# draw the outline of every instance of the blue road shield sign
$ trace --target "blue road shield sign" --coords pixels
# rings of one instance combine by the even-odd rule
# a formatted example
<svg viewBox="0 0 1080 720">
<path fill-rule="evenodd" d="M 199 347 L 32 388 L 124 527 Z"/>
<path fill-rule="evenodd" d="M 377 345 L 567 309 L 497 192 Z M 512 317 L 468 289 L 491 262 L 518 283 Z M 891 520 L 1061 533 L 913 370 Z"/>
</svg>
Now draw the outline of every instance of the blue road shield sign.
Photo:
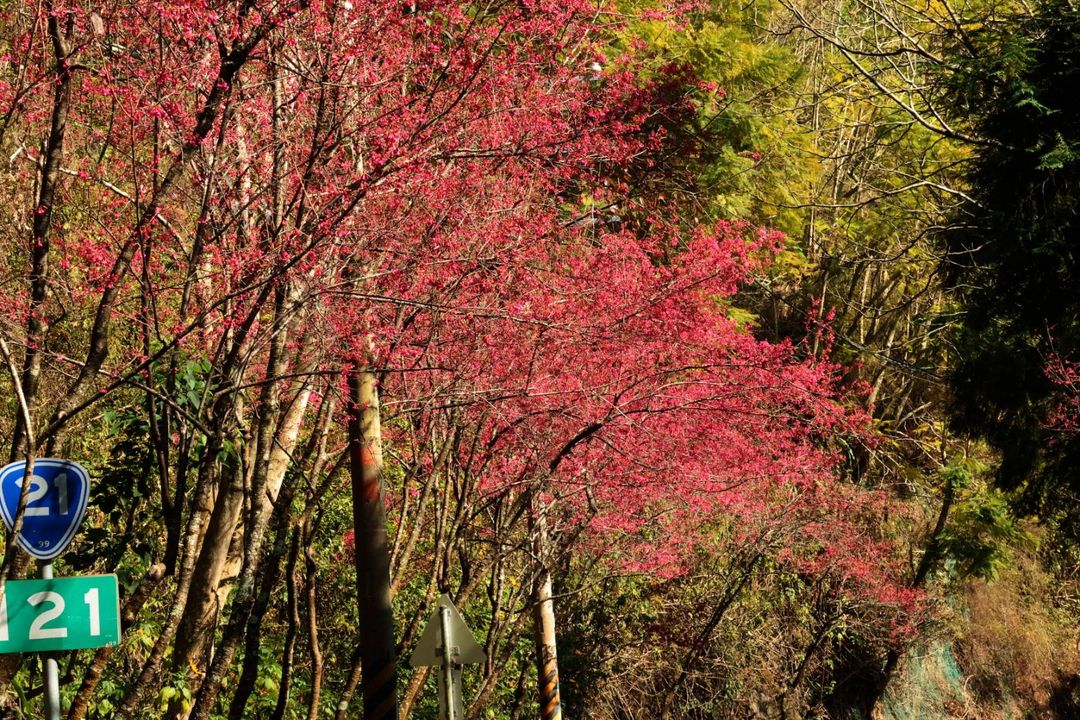
<svg viewBox="0 0 1080 720">
<path fill-rule="evenodd" d="M 84 516 L 89 495 L 90 481 L 87 471 L 76 462 L 52 458 L 35 459 L 27 493 L 22 527 L 18 539 L 21 546 L 33 557 L 43 560 L 52 559 L 64 551 L 76 532 Z M 8 464 L 0 470 L 0 514 L 10 530 L 13 526 L 25 475 L 26 463 L 21 461 Z"/>
</svg>

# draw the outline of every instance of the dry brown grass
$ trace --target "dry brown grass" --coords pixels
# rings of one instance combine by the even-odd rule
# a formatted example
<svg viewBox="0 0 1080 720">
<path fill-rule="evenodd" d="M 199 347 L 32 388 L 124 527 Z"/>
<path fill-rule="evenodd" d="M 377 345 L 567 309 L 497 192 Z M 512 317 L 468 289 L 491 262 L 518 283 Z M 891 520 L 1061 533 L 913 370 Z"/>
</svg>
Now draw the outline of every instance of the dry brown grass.
<svg viewBox="0 0 1080 720">
<path fill-rule="evenodd" d="M 1075 623 L 1057 615 L 1052 607 L 1049 577 L 1038 568 L 1035 562 L 1019 558 L 1018 565 L 993 583 L 975 581 L 968 586 L 966 594 L 968 617 L 956 646 L 958 663 L 968 679 L 968 691 L 977 703 L 1000 705 L 1015 701 L 1018 706 L 1034 712 L 1028 717 L 1053 717 L 1048 710 L 1053 694 L 1063 681 L 1080 671 L 1080 653 L 1076 642 L 1080 640 Z"/>
</svg>

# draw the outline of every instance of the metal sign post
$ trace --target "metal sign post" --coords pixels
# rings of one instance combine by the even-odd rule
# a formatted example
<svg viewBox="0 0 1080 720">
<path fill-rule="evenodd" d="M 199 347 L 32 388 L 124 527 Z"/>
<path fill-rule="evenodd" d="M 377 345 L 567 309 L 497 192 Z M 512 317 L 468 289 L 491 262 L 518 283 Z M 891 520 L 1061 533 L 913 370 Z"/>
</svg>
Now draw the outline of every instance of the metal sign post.
<svg viewBox="0 0 1080 720">
<path fill-rule="evenodd" d="M 60 720 L 60 696 L 58 662 L 51 654 L 44 656 L 44 679 L 47 708 L 46 716 L 48 720 Z M 39 564 L 39 577 L 43 580 L 49 580 L 53 579 L 52 561 L 44 561 Z"/>
<path fill-rule="evenodd" d="M 443 704 L 446 709 L 446 720 L 456 720 L 456 713 L 458 701 L 461 696 L 461 689 L 454 681 L 452 654 L 450 642 L 452 637 L 450 625 L 450 610 L 446 607 L 440 607 L 438 611 L 440 624 L 442 665 L 442 694 Z"/>
<path fill-rule="evenodd" d="M 462 690 L 462 672 L 463 664 L 483 663 L 487 657 L 448 596 L 444 594 L 437 602 L 437 606 L 426 627 L 410 660 L 412 667 L 435 666 L 442 668 L 439 674 L 439 720 L 459 720 L 464 714 Z"/>
</svg>

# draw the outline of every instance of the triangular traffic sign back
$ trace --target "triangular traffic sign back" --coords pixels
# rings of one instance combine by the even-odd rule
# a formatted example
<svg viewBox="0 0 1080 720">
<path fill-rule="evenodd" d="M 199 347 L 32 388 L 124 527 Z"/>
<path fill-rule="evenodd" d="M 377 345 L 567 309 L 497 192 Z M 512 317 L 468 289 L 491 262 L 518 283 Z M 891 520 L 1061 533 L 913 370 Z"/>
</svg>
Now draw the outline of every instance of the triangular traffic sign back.
<svg viewBox="0 0 1080 720">
<path fill-rule="evenodd" d="M 410 663 L 413 667 L 442 666 L 442 632 L 440 618 L 440 608 L 449 608 L 449 623 L 451 652 L 454 662 L 462 664 L 472 664 L 481 663 L 486 660 L 486 655 L 447 594 L 443 594 L 439 599 L 415 650 L 410 659 Z"/>
</svg>

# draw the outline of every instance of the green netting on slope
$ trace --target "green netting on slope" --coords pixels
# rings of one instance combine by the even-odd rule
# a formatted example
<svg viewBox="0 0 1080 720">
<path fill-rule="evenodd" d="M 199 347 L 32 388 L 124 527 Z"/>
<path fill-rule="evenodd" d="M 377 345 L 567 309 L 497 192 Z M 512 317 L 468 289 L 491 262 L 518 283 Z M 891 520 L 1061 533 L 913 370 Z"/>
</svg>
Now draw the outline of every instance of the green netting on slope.
<svg viewBox="0 0 1080 720">
<path fill-rule="evenodd" d="M 901 673 L 890 685 L 881 705 L 881 714 L 873 720 L 945 720 L 949 718 L 962 718 L 979 717 L 988 720 L 1017 720 L 1023 716 L 1007 693 L 994 707 L 976 706 L 966 690 L 966 681 L 949 643 L 937 641 L 925 648 L 911 650 L 902 662 Z"/>
<path fill-rule="evenodd" d="M 883 719 L 888 720 L 922 720 L 951 717 L 953 708 L 963 708 L 966 701 L 963 675 L 948 643 L 936 642 L 923 649 L 909 651 L 902 664 L 899 682 L 892 682 L 883 700 Z"/>
</svg>

